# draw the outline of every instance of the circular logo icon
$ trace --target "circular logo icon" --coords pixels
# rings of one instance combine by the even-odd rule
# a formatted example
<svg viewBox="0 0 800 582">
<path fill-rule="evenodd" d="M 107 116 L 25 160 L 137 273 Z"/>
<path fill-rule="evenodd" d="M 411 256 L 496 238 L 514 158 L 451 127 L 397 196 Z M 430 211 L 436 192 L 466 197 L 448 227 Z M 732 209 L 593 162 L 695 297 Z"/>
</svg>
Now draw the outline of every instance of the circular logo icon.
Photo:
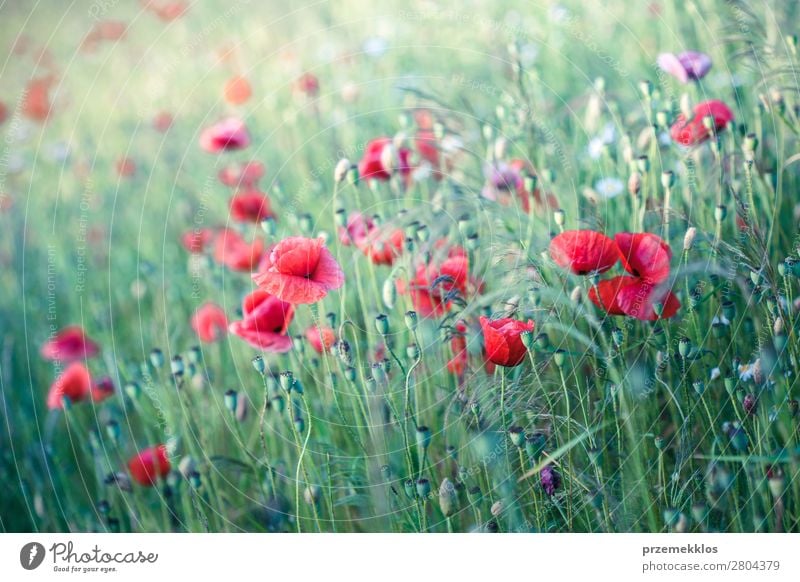
<svg viewBox="0 0 800 582">
<path fill-rule="evenodd" d="M 29 542 L 23 546 L 20 552 L 20 562 L 23 568 L 27 570 L 33 570 L 42 564 L 46 553 L 44 546 L 37 542 Z"/>
</svg>

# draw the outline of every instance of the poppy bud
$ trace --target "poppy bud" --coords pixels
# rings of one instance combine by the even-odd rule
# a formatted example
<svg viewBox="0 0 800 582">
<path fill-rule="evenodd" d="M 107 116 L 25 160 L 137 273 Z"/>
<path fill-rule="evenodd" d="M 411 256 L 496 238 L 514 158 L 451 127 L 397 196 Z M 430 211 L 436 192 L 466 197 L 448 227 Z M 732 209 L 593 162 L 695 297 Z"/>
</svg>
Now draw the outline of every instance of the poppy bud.
<svg viewBox="0 0 800 582">
<path fill-rule="evenodd" d="M 414 332 L 416 329 L 418 320 L 416 311 L 407 311 L 404 318 L 406 326 L 408 330 Z"/>
<path fill-rule="evenodd" d="M 524 445 L 526 453 L 534 462 L 537 462 L 545 448 L 546 442 L 546 438 L 544 434 L 540 432 L 536 432 L 526 436 Z"/>
<path fill-rule="evenodd" d="M 554 170 L 550 169 L 545 169 L 541 171 L 542 180 L 547 184 L 551 184 L 555 183 L 556 179 L 556 174 Z"/>
<path fill-rule="evenodd" d="M 536 336 L 534 344 L 536 349 L 543 351 L 547 350 L 550 346 L 549 337 L 547 333 L 543 332 Z"/>
<path fill-rule="evenodd" d="M 693 387 L 698 396 L 702 396 L 704 394 L 705 390 L 705 383 L 701 381 L 696 381 L 693 383 Z"/>
<path fill-rule="evenodd" d="M 380 335 L 384 336 L 389 333 L 389 327 L 388 316 L 384 314 L 379 314 L 375 320 L 375 325 L 377 330 Z"/>
<path fill-rule="evenodd" d="M 318 485 L 311 485 L 306 487 L 304 491 L 304 499 L 307 505 L 312 505 L 318 503 L 321 498 L 321 487 Z"/>
<path fill-rule="evenodd" d="M 336 165 L 334 171 L 334 181 L 337 183 L 344 181 L 351 166 L 350 161 L 346 158 L 342 158 Z"/>
<path fill-rule="evenodd" d="M 565 365 L 566 361 L 566 354 L 565 350 L 561 349 L 557 349 L 553 356 L 553 360 L 556 366 L 560 369 Z"/>
<path fill-rule="evenodd" d="M 661 183 L 663 188 L 668 189 L 672 188 L 675 182 L 675 177 L 673 171 L 666 171 L 661 173 Z"/>
<path fill-rule="evenodd" d="M 784 491 L 785 487 L 785 480 L 782 474 L 777 472 L 768 479 L 768 484 L 770 492 L 775 500 L 778 500 L 782 495 Z"/>
<path fill-rule="evenodd" d="M 357 165 L 352 165 L 347 173 L 347 179 L 348 183 L 352 185 L 356 185 L 359 181 L 359 173 Z"/>
<path fill-rule="evenodd" d="M 523 428 L 519 426 L 512 426 L 508 431 L 510 439 L 513 445 L 519 448 L 523 447 L 525 443 L 525 432 Z"/>
<path fill-rule="evenodd" d="M 556 209 L 553 214 L 554 221 L 558 227 L 563 226 L 565 222 L 566 214 L 563 209 Z"/>
<path fill-rule="evenodd" d="M 287 392 L 291 391 L 294 381 L 293 373 L 290 371 L 285 371 L 280 374 L 280 385 L 283 390 Z"/>
<path fill-rule="evenodd" d="M 423 450 L 427 449 L 431 443 L 432 437 L 430 429 L 426 426 L 418 426 L 415 433 L 416 439 L 416 443 L 419 448 Z"/>
<path fill-rule="evenodd" d="M 296 418 L 295 416 L 294 423 L 295 429 L 299 434 L 303 434 L 305 430 L 305 424 L 304 420 L 301 416 L 297 416 Z"/>
<path fill-rule="evenodd" d="M 405 495 L 410 499 L 416 499 L 416 494 L 414 482 L 410 479 L 406 479 L 403 484 Z"/>
<path fill-rule="evenodd" d="M 641 174 L 638 172 L 632 172 L 629 177 L 627 185 L 628 191 L 634 197 L 639 195 L 641 189 L 642 181 Z"/>
<path fill-rule="evenodd" d="M 535 342 L 535 337 L 533 331 L 529 330 L 525 330 L 520 334 L 520 338 L 525 348 L 529 351 L 533 349 Z"/>
<path fill-rule="evenodd" d="M 668 112 L 662 110 L 658 110 L 656 114 L 656 124 L 660 127 L 664 128 L 670 126 Z"/>
<path fill-rule="evenodd" d="M 302 213 L 298 218 L 298 225 L 301 231 L 306 234 L 310 234 L 312 232 L 314 223 L 313 219 L 310 214 L 306 213 Z"/>
<path fill-rule="evenodd" d="M 227 390 L 224 395 L 224 402 L 225 406 L 231 413 L 235 413 L 237 408 L 238 400 L 238 393 L 234 390 Z"/>
<path fill-rule="evenodd" d="M 430 231 L 426 225 L 419 225 L 415 232 L 416 237 L 422 242 L 428 241 L 430 237 Z"/>
<path fill-rule="evenodd" d="M 643 174 L 645 174 L 649 171 L 650 167 L 650 162 L 648 156 L 642 155 L 637 158 L 637 167 L 639 171 Z"/>
<path fill-rule="evenodd" d="M 683 242 L 683 248 L 686 253 L 692 248 L 697 232 L 696 227 L 691 227 L 686 230 Z"/>
<path fill-rule="evenodd" d="M 163 366 L 164 362 L 164 357 L 162 352 L 159 348 L 155 348 L 150 351 L 149 357 L 151 365 L 155 368 L 159 368 Z"/>
<path fill-rule="evenodd" d="M 431 490 L 431 485 L 428 479 L 422 478 L 416 481 L 416 490 L 417 494 L 423 501 L 427 499 L 430 494 Z"/>
<path fill-rule="evenodd" d="M 750 133 L 746 135 L 742 145 L 743 151 L 750 153 L 754 152 L 758 145 L 758 139 L 754 133 Z"/>
<path fill-rule="evenodd" d="M 685 119 L 692 119 L 694 116 L 693 108 L 691 102 L 690 96 L 686 93 L 683 93 L 680 98 L 680 110 Z"/>
<path fill-rule="evenodd" d="M 506 157 L 508 142 L 504 137 L 498 137 L 494 143 L 494 155 L 495 159 L 502 159 Z"/>
<path fill-rule="evenodd" d="M 382 298 L 385 306 L 390 310 L 394 308 L 397 298 L 397 290 L 396 285 L 394 279 L 389 278 L 384 281 L 382 289 Z"/>
<path fill-rule="evenodd" d="M 458 503 L 458 495 L 454 485 L 447 477 L 442 482 L 439 489 L 439 503 L 442 513 L 445 517 L 449 517 L 455 513 Z"/>
</svg>

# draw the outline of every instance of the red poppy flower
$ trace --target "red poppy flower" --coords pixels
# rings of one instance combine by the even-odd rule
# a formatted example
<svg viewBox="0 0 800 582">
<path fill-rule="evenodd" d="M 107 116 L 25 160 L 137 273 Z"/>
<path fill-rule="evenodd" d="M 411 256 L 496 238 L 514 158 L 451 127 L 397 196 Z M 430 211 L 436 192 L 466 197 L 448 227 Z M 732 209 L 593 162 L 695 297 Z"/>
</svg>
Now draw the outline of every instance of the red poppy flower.
<svg viewBox="0 0 800 582">
<path fill-rule="evenodd" d="M 484 343 L 487 359 L 498 366 L 513 367 L 519 365 L 523 360 L 526 354 L 526 349 L 521 338 L 521 333 L 527 331 L 533 331 L 534 325 L 533 321 L 524 322 L 510 318 L 504 318 L 493 320 L 481 315 L 480 323 L 484 338 Z"/>
<path fill-rule="evenodd" d="M 694 107 L 692 119 L 688 120 L 681 113 L 677 118 L 670 131 L 671 136 L 674 141 L 684 146 L 690 146 L 699 144 L 705 141 L 712 135 L 704 120 L 708 117 L 712 118 L 714 132 L 721 132 L 734 118 L 732 111 L 723 103 L 717 100 L 710 100 L 698 104 Z"/>
<path fill-rule="evenodd" d="M 79 360 L 96 356 L 100 350 L 98 344 L 89 338 L 80 326 L 67 326 L 61 330 L 52 338 L 43 344 L 41 351 L 42 357 L 48 360 L 59 361 L 68 361 Z"/>
<path fill-rule="evenodd" d="M 91 397 L 94 402 L 101 402 L 114 394 L 115 390 L 112 378 L 106 376 L 102 378 L 91 387 Z"/>
<path fill-rule="evenodd" d="M 209 153 L 220 153 L 224 151 L 231 151 L 246 148 L 250 143 L 250 137 L 245 125 L 240 119 L 232 117 L 221 121 L 203 130 L 200 136 L 200 146 Z"/>
<path fill-rule="evenodd" d="M 440 266 L 430 265 L 420 265 L 407 287 L 402 280 L 398 280 L 398 292 L 403 293 L 409 293 L 414 307 L 418 314 L 424 317 L 441 316 L 450 308 L 454 295 L 467 296 L 469 282 L 468 267 L 468 259 L 463 256 L 454 256 L 443 261 Z"/>
<path fill-rule="evenodd" d="M 225 167 L 219 172 L 218 177 L 221 183 L 226 186 L 233 188 L 240 188 L 246 190 L 251 190 L 256 188 L 258 181 L 265 175 L 265 165 L 258 161 L 251 161 L 241 164 L 232 164 Z"/>
<path fill-rule="evenodd" d="M 308 96 L 309 97 L 315 97 L 319 92 L 320 86 L 318 78 L 314 75 L 312 73 L 306 72 L 297 79 L 294 84 L 294 89 L 296 93 Z"/>
<path fill-rule="evenodd" d="M 161 111 L 155 116 L 153 120 L 153 126 L 158 132 L 164 133 L 168 131 L 172 125 L 174 119 L 172 115 L 168 112 Z"/>
<path fill-rule="evenodd" d="M 661 283 L 669 277 L 670 269 L 670 263 L 672 255 L 670 247 L 658 236 L 648 233 L 624 233 L 615 234 L 614 240 L 618 248 L 621 261 L 625 270 L 633 275 L 647 280 L 653 283 Z"/>
<path fill-rule="evenodd" d="M 434 175 L 437 179 L 441 177 L 440 168 L 440 154 L 436 138 L 432 130 L 422 129 L 417 132 L 415 139 L 415 147 L 421 158 L 429 163 L 434 171 Z"/>
<path fill-rule="evenodd" d="M 47 398 L 47 407 L 52 410 L 63 408 L 63 398 L 66 397 L 73 403 L 79 402 L 86 399 L 90 396 L 92 388 L 91 376 L 87 368 L 81 362 L 74 362 L 67 367 L 51 386 Z"/>
<path fill-rule="evenodd" d="M 171 471 L 171 465 L 167 456 L 166 446 L 162 444 L 145 449 L 139 452 L 128 461 L 128 468 L 132 478 L 141 485 L 146 486 L 151 486 L 155 484 L 158 478 L 163 478 Z"/>
<path fill-rule="evenodd" d="M 612 268 L 619 258 L 619 250 L 615 242 L 603 234 L 589 230 L 574 230 L 563 232 L 552 239 L 549 248 L 550 255 L 554 262 L 561 267 L 579 275 L 587 275 L 593 273 L 602 273 Z"/>
<path fill-rule="evenodd" d="M 330 290 L 339 289 L 344 283 L 344 275 L 339 265 L 321 238 L 289 237 L 276 244 L 265 259 L 263 267 L 253 277 L 254 281 L 266 291 L 285 301 L 295 304 L 314 303 L 324 298 Z"/>
<path fill-rule="evenodd" d="M 329 352 L 335 343 L 335 333 L 333 329 L 329 327 L 322 327 L 320 335 L 320 329 L 317 325 L 312 325 L 305 331 L 305 336 L 316 352 L 320 354 L 324 351 Z"/>
<path fill-rule="evenodd" d="M 126 178 L 131 177 L 135 174 L 136 170 L 136 165 L 134 160 L 130 158 L 124 157 L 119 159 L 116 163 L 116 170 L 118 175 Z"/>
<path fill-rule="evenodd" d="M 251 97 L 252 93 L 251 85 L 250 84 L 246 77 L 237 75 L 233 77 L 226 83 L 224 91 L 224 98 L 229 104 L 238 105 L 245 103 Z"/>
<path fill-rule="evenodd" d="M 261 289 L 257 289 L 243 299 L 243 320 L 232 322 L 228 328 L 231 333 L 241 338 L 255 348 L 265 351 L 282 353 L 290 350 L 292 346 L 292 340 L 286 333 L 294 314 L 294 307 Z"/>
<path fill-rule="evenodd" d="M 385 181 L 390 179 L 394 168 L 385 167 L 386 155 L 384 151 L 387 148 L 393 147 L 391 138 L 385 137 L 381 137 L 373 140 L 368 143 L 365 149 L 364 155 L 359 163 L 359 179 L 372 179 Z M 406 148 L 401 148 L 396 152 L 397 158 L 396 162 L 397 169 L 403 176 L 409 177 L 412 167 L 410 163 L 410 150 Z"/>
<path fill-rule="evenodd" d="M 33 120 L 41 122 L 47 119 L 51 111 L 51 106 L 49 94 L 53 79 L 49 77 L 30 80 L 25 90 L 22 108 L 22 113 L 27 117 Z"/>
<path fill-rule="evenodd" d="M 512 159 L 509 163 L 509 167 L 519 175 L 519 180 L 516 181 L 515 189 L 523 210 L 526 213 L 530 213 L 532 200 L 535 211 L 541 213 L 555 210 L 560 207 L 558 201 L 552 193 L 542 194 L 541 190 L 537 188 L 530 192 L 526 190 L 523 174 L 536 175 L 535 169 L 528 161 L 521 159 Z"/>
<path fill-rule="evenodd" d="M 359 245 L 373 229 L 375 226 L 374 222 L 370 217 L 366 216 L 359 212 L 353 212 L 348 217 L 346 227 L 339 227 L 338 231 L 340 241 L 343 245 L 348 246 L 354 244 Z"/>
<path fill-rule="evenodd" d="M 630 284 L 637 282 L 637 278 L 625 276 L 618 276 L 610 279 L 600 281 L 590 289 L 588 295 L 590 300 L 598 307 L 604 310 L 611 315 L 624 315 L 625 313 L 619 305 L 618 298 L 621 289 Z"/>
<path fill-rule="evenodd" d="M 214 254 L 215 259 L 218 263 L 222 264 L 235 271 L 252 271 L 259 263 L 264 252 L 263 243 L 260 239 L 256 238 L 250 243 L 245 242 L 237 232 L 231 229 L 224 229 L 216 235 Z"/>
<path fill-rule="evenodd" d="M 450 342 L 450 346 L 454 356 L 447 362 L 447 367 L 448 371 L 457 376 L 462 376 L 466 370 L 468 363 L 468 356 L 466 336 L 467 326 L 463 321 L 459 321 L 456 325 Z"/>
<path fill-rule="evenodd" d="M 359 249 L 376 265 L 392 265 L 397 257 L 401 254 L 405 237 L 402 229 L 393 229 L 387 233 L 385 230 L 375 229 L 365 237 L 356 242 Z"/>
<path fill-rule="evenodd" d="M 680 302 L 672 292 L 652 282 L 642 279 L 635 279 L 632 283 L 624 285 L 620 289 L 616 299 L 619 307 L 627 316 L 646 321 L 654 321 L 660 319 L 667 319 L 673 317 L 681 307 Z M 662 307 L 659 316 L 656 308 L 657 303 Z"/>
<path fill-rule="evenodd" d="M 197 309 L 190 322 L 192 328 L 202 342 L 209 343 L 215 342 L 226 335 L 228 326 L 228 321 L 223 309 L 217 305 L 209 302 Z"/>
<path fill-rule="evenodd" d="M 231 217 L 234 221 L 259 223 L 268 218 L 275 218 L 275 214 L 271 210 L 269 197 L 265 193 L 254 190 L 239 193 L 230 198 L 229 206 Z"/>
<path fill-rule="evenodd" d="M 194 254 L 199 254 L 204 252 L 214 241 L 217 233 L 212 229 L 206 228 L 193 230 L 184 233 L 181 238 L 182 245 L 190 252 Z"/>
</svg>

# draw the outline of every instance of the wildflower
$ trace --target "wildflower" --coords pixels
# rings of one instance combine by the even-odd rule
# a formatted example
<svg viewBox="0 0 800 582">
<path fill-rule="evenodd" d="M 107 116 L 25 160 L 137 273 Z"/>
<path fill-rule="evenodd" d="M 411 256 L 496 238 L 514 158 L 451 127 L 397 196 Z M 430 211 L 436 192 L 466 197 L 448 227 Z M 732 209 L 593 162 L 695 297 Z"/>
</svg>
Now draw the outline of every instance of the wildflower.
<svg viewBox="0 0 800 582">
<path fill-rule="evenodd" d="M 408 293 L 412 300 L 415 310 L 424 317 L 440 316 L 450 309 L 453 301 L 459 296 L 466 297 L 470 281 L 468 274 L 468 259 L 463 256 L 454 256 L 446 259 L 439 265 L 420 265 L 406 287 L 403 281 L 398 280 L 398 291 L 402 294 Z"/>
<path fill-rule="evenodd" d="M 223 309 L 217 305 L 209 302 L 197 309 L 191 320 L 191 326 L 202 342 L 209 343 L 217 341 L 226 335 L 228 326 L 228 321 Z"/>
<path fill-rule="evenodd" d="M 133 176 L 136 172 L 136 165 L 134 160 L 128 157 L 124 157 L 117 160 L 116 165 L 116 170 L 117 174 L 121 177 L 128 178 Z"/>
<path fill-rule="evenodd" d="M 316 76 L 309 72 L 306 72 L 294 81 L 293 89 L 296 94 L 308 97 L 314 97 L 318 95 L 320 88 L 319 80 Z"/>
<path fill-rule="evenodd" d="M 361 251 L 376 265 L 392 265 L 397 257 L 401 254 L 405 238 L 402 229 L 395 229 L 391 230 L 374 228 L 367 236 L 360 238 L 356 244 Z"/>
<path fill-rule="evenodd" d="M 290 237 L 279 242 L 265 258 L 264 265 L 252 278 L 264 290 L 289 303 L 314 303 L 325 297 L 329 291 L 340 288 L 344 283 L 344 275 L 337 261 L 325 246 L 322 238 Z"/>
<path fill-rule="evenodd" d="M 234 117 L 230 117 L 210 126 L 202 131 L 200 138 L 200 146 L 206 151 L 210 153 L 220 153 L 226 151 L 232 151 L 246 148 L 250 143 L 250 137 L 244 122 L 239 119 Z"/>
<path fill-rule="evenodd" d="M 224 185 L 233 188 L 241 189 L 247 191 L 256 189 L 258 181 L 265 175 L 265 166 L 261 162 L 255 161 L 250 161 L 242 164 L 234 164 L 225 166 L 218 174 L 219 181 Z"/>
<path fill-rule="evenodd" d="M 316 352 L 320 354 L 331 351 L 336 341 L 335 333 L 333 329 L 329 327 L 319 327 L 316 325 L 312 325 L 305 331 L 305 336 Z"/>
<path fill-rule="evenodd" d="M 191 253 L 196 254 L 202 253 L 212 244 L 216 237 L 216 233 L 213 229 L 203 228 L 188 231 L 182 235 L 181 240 L 182 245 Z"/>
<path fill-rule="evenodd" d="M 504 318 L 493 320 L 483 316 L 479 318 L 484 339 L 485 349 L 488 360 L 497 365 L 508 367 L 518 366 L 525 358 L 527 351 L 520 336 L 522 332 L 533 331 L 534 325 L 533 321 L 524 322 L 509 318 Z"/>
<path fill-rule="evenodd" d="M 561 476 L 551 464 L 549 464 L 542 468 L 540 475 L 540 481 L 543 491 L 549 496 L 553 496 L 561 484 Z"/>
<path fill-rule="evenodd" d="M 591 273 L 601 273 L 610 269 L 619 259 L 619 250 L 615 242 L 601 233 L 589 230 L 575 230 L 571 231 L 565 231 L 552 239 L 549 248 L 550 256 L 557 265 L 579 275 L 587 275 Z"/>
<path fill-rule="evenodd" d="M 293 318 L 294 308 L 291 304 L 287 303 L 263 290 L 257 289 L 244 298 L 242 306 L 243 320 L 231 322 L 228 329 L 231 333 L 241 338 L 255 348 L 268 352 L 275 352 L 282 353 L 290 350 L 292 346 L 292 340 L 287 333 L 288 327 Z"/>
<path fill-rule="evenodd" d="M 407 148 L 399 148 L 396 152 L 396 161 L 390 168 L 387 164 L 387 154 L 393 147 L 391 138 L 387 137 L 375 138 L 367 144 L 362 158 L 358 165 L 359 177 L 363 179 L 371 179 L 385 181 L 390 179 L 393 170 L 397 170 L 404 176 L 408 176 L 411 170 L 410 161 L 411 151 Z"/>
<path fill-rule="evenodd" d="M 694 51 L 686 51 L 676 55 L 669 53 L 662 53 L 657 58 L 657 63 L 659 68 L 673 76 L 685 85 L 691 80 L 700 80 L 708 73 L 712 65 L 710 57 L 706 54 Z"/>
<path fill-rule="evenodd" d="M 166 446 L 162 444 L 156 446 L 150 447 L 139 452 L 129 460 L 128 467 L 131 477 L 139 484 L 145 486 L 153 486 L 159 477 L 164 477 L 171 471 L 171 465 L 167 456 Z"/>
<path fill-rule="evenodd" d="M 229 200 L 229 206 L 231 217 L 234 221 L 245 222 L 260 223 L 267 219 L 275 219 L 276 217 L 272 211 L 269 197 L 265 194 L 256 190 L 236 194 Z"/>
<path fill-rule="evenodd" d="M 658 236 L 648 233 L 617 233 L 614 238 L 625 270 L 636 277 L 642 278 L 653 283 L 660 283 L 669 277 L 670 270 L 670 262 L 672 255 L 670 247 Z"/>
<path fill-rule="evenodd" d="M 234 271 L 252 271 L 261 260 L 264 250 L 262 241 L 257 238 L 248 244 L 236 231 L 230 229 L 223 229 L 215 238 L 214 256 L 216 261 Z"/>
<path fill-rule="evenodd" d="M 348 217 L 345 226 L 339 228 L 338 232 L 340 241 L 343 245 L 348 246 L 354 244 L 359 245 L 375 227 L 374 221 L 369 217 L 359 212 L 353 212 Z"/>
<path fill-rule="evenodd" d="M 684 146 L 691 146 L 700 144 L 709 139 L 712 134 L 711 130 L 718 132 L 723 130 L 734 118 L 733 113 L 725 104 L 717 100 L 709 100 L 696 105 L 693 110 L 694 116 L 689 120 L 682 114 L 678 115 L 677 119 L 671 128 L 670 135 L 674 141 Z M 705 122 L 706 118 L 710 118 L 711 122 L 710 128 Z"/>
<path fill-rule="evenodd" d="M 618 302 L 618 297 L 622 288 L 636 281 L 633 277 L 622 276 L 618 276 L 610 279 L 605 279 L 600 281 L 589 290 L 588 297 L 597 307 L 601 308 L 611 315 L 624 315 L 625 313 L 620 306 Z"/>
<path fill-rule="evenodd" d="M 49 409 L 54 410 L 63 408 L 64 404 L 64 398 L 68 399 L 69 403 L 79 402 L 90 397 L 92 389 L 91 376 L 86 366 L 79 362 L 72 362 L 62 373 L 51 386 L 47 398 L 47 405 Z"/>
<path fill-rule="evenodd" d="M 624 188 L 623 182 L 619 179 L 614 177 L 609 177 L 607 178 L 603 178 L 597 181 L 594 186 L 594 190 L 601 198 L 608 199 L 614 198 L 621 194 Z"/>
<path fill-rule="evenodd" d="M 43 344 L 40 352 L 42 357 L 48 360 L 65 362 L 90 358 L 96 356 L 100 350 L 98 344 L 91 339 L 80 326 L 74 325 L 63 328 L 52 338 Z"/>
<path fill-rule="evenodd" d="M 240 75 L 236 75 L 227 81 L 224 88 L 224 98 L 227 103 L 234 105 L 240 105 L 248 101 L 252 94 L 252 89 L 250 83 L 246 77 Z"/>
<path fill-rule="evenodd" d="M 94 402 L 100 402 L 108 398 L 114 394 L 115 389 L 113 381 L 109 376 L 105 376 L 95 383 L 93 385 L 90 392 L 91 398 Z"/>
<path fill-rule="evenodd" d="M 628 316 L 647 321 L 654 321 L 660 319 L 665 319 L 673 317 L 681 307 L 680 302 L 673 293 L 646 279 L 637 279 L 630 284 L 621 287 L 616 297 L 617 305 Z"/>
</svg>

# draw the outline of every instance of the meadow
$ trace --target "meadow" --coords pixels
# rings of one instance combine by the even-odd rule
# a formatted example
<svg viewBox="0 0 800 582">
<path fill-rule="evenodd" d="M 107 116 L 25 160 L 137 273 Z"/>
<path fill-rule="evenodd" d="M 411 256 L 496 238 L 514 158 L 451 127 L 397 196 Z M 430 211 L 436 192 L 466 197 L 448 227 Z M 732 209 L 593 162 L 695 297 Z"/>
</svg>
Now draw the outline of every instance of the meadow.
<svg viewBox="0 0 800 582">
<path fill-rule="evenodd" d="M 442 2 L 104 0 L 67 2 L 0 2 L 0 421 L 0 532 L 800 532 L 800 415 L 796 380 L 800 366 L 800 199 L 800 106 L 797 77 L 799 4 L 780 0 Z"/>
</svg>

